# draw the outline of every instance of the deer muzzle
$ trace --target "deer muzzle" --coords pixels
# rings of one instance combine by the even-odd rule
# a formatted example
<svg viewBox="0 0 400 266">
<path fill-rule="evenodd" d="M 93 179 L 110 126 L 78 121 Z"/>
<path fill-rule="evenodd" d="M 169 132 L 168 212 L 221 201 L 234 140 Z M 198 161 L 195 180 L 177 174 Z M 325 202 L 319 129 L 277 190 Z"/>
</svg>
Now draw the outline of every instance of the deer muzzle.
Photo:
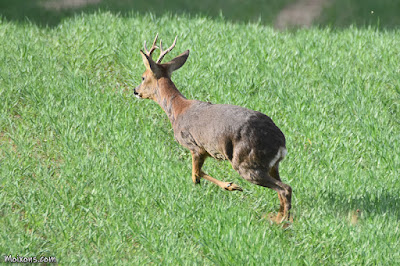
<svg viewBox="0 0 400 266">
<path fill-rule="evenodd" d="M 135 96 L 140 99 L 141 97 L 142 99 L 141 95 L 137 92 L 137 88 L 138 89 L 140 85 L 138 87 L 134 88 L 134 90 L 133 91 Z"/>
</svg>

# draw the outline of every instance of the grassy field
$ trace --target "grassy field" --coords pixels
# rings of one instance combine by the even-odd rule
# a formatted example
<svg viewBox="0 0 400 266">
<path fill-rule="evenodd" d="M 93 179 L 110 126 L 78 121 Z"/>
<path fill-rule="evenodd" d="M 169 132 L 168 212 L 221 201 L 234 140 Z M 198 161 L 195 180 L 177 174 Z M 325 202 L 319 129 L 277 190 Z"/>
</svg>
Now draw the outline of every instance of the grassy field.
<svg viewBox="0 0 400 266">
<path fill-rule="evenodd" d="M 0 5 L 0 15 L 10 21 L 23 22 L 29 21 L 40 26 L 57 26 L 63 19 L 84 13 L 92 13 L 101 10 L 129 17 L 132 12 L 142 14 L 149 12 L 158 16 L 168 13 L 175 15 L 188 14 L 192 16 L 200 15 L 218 19 L 222 16 L 228 21 L 239 22 L 254 22 L 266 25 L 273 25 L 276 18 L 281 10 L 286 6 L 297 1 L 297 0 L 210 0 L 195 1 L 185 0 L 148 0 L 144 1 L 124 0 L 99 0 L 99 2 L 80 7 L 57 9 L 46 9 L 42 7 L 49 3 L 55 3 L 69 0 L 1 0 Z M 351 25 L 364 26 L 370 25 L 384 29 L 394 29 L 400 26 L 400 2 L 396 0 L 331 0 L 329 4 L 323 11 L 319 18 L 314 21 L 313 25 L 340 27 L 347 27 Z M 81 0 L 86 3 L 92 1 Z M 75 3 L 80 1 L 74 0 Z"/>
<path fill-rule="evenodd" d="M 333 0 L 330 5 L 323 11 L 321 16 L 316 24 L 325 25 L 330 25 L 338 27 L 346 27 L 350 25 L 356 25 L 360 26 L 373 25 L 376 27 L 385 28 L 395 28 L 400 26 L 400 1 L 394 0 L 381 0 L 377 1 L 373 0 Z"/>
<path fill-rule="evenodd" d="M 181 0 L 166 1 L 164 0 L 148 0 L 144 1 L 122 0 L 101 0 L 97 3 L 75 8 L 53 9 L 47 9 L 43 8 L 45 3 L 54 2 L 58 0 L 2 0 L 0 4 L 0 14 L 9 20 L 25 22 L 27 20 L 42 26 L 47 25 L 52 26 L 56 26 L 65 18 L 70 17 L 83 12 L 88 13 L 92 13 L 102 9 L 123 16 L 129 16 L 132 12 L 141 14 L 149 12 L 158 16 L 168 13 L 176 15 L 189 14 L 193 16 L 200 15 L 216 18 L 223 16 L 229 21 L 258 22 L 271 25 L 281 9 L 296 0 L 250 0 L 246 1 L 234 0 L 205 0 L 201 1 Z"/>
<path fill-rule="evenodd" d="M 374 28 L 359 29 L 354 27 L 342 30 L 320 29 L 279 32 L 259 24 L 233 24 L 222 19 L 179 16 L 115 16 L 111 12 L 67 19 L 51 29 L 33 24 L 1 21 L 0 27 L 0 207 L 0 256 L 55 256 L 60 263 L 155 264 L 261 265 L 284 264 L 370 264 L 389 265 L 400 264 L 400 72 L 399 67 L 400 35 L 398 30 L 379 31 Z M 132 90 L 138 83 L 144 68 L 139 52 L 144 40 L 151 41 L 157 31 L 167 45 L 178 35 L 177 46 L 168 59 L 186 49 L 192 50 L 188 62 L 172 77 L 178 88 L 189 98 L 240 105 L 269 114 L 286 135 L 288 155 L 280 167 L 282 179 L 294 188 L 293 209 L 294 223 L 286 229 L 270 224 L 265 215 L 279 208 L 276 192 L 246 183 L 226 162 L 206 161 L 205 171 L 218 179 L 236 182 L 245 192 L 227 192 L 210 183 L 191 184 L 191 154 L 174 141 L 172 129 L 166 116 L 154 102 L 133 98 Z"/>
</svg>

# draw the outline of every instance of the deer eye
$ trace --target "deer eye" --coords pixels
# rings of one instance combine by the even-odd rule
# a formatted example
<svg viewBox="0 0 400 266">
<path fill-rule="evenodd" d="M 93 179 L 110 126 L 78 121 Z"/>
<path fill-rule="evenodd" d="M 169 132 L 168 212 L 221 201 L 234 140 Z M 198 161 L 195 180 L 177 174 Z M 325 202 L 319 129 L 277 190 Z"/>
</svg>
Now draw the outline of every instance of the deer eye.
<svg viewBox="0 0 400 266">
<path fill-rule="evenodd" d="M 142 81 L 146 80 L 145 79 L 145 77 L 142 77 Z"/>
</svg>

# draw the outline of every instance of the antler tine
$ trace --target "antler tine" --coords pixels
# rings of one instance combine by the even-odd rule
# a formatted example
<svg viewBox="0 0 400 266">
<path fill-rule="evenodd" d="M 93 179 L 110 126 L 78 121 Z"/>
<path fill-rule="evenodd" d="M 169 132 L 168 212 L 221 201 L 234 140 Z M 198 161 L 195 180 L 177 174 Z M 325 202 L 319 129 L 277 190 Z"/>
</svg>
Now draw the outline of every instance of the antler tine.
<svg viewBox="0 0 400 266">
<path fill-rule="evenodd" d="M 176 36 L 174 41 L 172 45 L 166 50 L 164 51 L 162 47 L 162 42 L 160 39 L 160 50 L 161 52 L 159 57 L 156 62 L 157 63 L 159 64 L 167 53 L 169 52 L 175 47 L 177 39 L 177 36 Z"/>
<path fill-rule="evenodd" d="M 153 52 L 158 48 L 156 45 L 156 44 L 158 37 L 158 33 L 157 33 L 152 45 L 151 49 L 150 50 L 149 52 L 146 45 L 146 41 L 144 41 L 144 49 L 147 56 L 151 57 Z"/>
</svg>

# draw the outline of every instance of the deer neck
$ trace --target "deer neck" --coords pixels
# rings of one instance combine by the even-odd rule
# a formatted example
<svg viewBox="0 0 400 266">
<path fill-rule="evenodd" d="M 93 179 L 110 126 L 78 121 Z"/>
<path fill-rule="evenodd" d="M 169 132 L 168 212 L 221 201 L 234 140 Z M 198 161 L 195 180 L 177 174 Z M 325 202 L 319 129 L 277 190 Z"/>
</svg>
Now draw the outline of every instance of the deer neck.
<svg viewBox="0 0 400 266">
<path fill-rule="evenodd" d="M 180 92 L 169 78 L 161 78 L 157 81 L 158 89 L 158 93 L 156 96 L 155 101 L 157 102 L 167 115 L 172 125 L 173 125 L 178 116 L 190 105 L 190 100 L 187 100 Z"/>
</svg>

